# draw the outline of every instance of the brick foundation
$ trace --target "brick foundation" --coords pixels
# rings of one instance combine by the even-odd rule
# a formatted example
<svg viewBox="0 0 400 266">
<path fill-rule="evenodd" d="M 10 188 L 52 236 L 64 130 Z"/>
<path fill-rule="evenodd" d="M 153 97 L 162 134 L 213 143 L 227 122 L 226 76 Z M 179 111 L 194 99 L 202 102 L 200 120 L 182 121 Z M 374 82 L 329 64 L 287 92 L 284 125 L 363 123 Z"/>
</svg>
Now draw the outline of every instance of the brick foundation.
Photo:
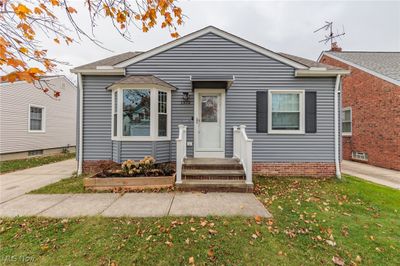
<svg viewBox="0 0 400 266">
<path fill-rule="evenodd" d="M 84 174 L 95 173 L 101 172 L 103 170 L 111 167 L 117 164 L 117 163 L 111 160 L 85 160 L 87 161 L 83 161 L 83 172 Z"/>
<path fill-rule="evenodd" d="M 294 163 L 269 163 L 253 162 L 253 174 L 260 174 L 265 176 L 292 177 L 314 177 L 318 178 L 327 177 L 331 177 L 335 176 L 335 164 L 333 163 L 308 162 Z"/>
</svg>

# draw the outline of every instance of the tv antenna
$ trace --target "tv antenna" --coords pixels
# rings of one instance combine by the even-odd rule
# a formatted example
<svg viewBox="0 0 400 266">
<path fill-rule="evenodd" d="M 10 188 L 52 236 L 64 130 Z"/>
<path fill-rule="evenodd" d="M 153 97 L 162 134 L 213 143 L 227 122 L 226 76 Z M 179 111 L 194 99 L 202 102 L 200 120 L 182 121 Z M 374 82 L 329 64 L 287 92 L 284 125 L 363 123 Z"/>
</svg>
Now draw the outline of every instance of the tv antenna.
<svg viewBox="0 0 400 266">
<path fill-rule="evenodd" d="M 329 34 L 324 36 L 326 37 L 318 42 L 324 42 L 324 44 L 330 42 L 332 48 L 335 44 L 336 46 L 336 42 L 334 42 L 335 39 L 341 36 L 345 35 L 344 27 L 343 26 L 343 30 L 341 33 L 337 32 L 336 35 L 333 31 L 333 22 L 330 22 L 326 21 L 324 26 L 321 27 L 315 30 L 314 33 L 315 33 L 322 30 L 330 32 L 329 33 Z"/>
</svg>

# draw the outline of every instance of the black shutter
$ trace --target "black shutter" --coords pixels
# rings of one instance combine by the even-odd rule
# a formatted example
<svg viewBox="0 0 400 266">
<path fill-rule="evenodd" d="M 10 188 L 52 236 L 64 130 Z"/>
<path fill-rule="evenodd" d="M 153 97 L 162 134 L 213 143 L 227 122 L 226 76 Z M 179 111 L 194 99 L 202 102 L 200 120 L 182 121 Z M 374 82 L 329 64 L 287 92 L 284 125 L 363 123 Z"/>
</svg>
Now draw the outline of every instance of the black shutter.
<svg viewBox="0 0 400 266">
<path fill-rule="evenodd" d="M 256 94 L 256 120 L 257 118 L 256 125 L 256 132 L 259 133 L 267 133 L 268 123 L 267 118 L 268 120 L 268 91 L 257 91 Z"/>
<path fill-rule="evenodd" d="M 316 97 L 316 93 L 315 91 L 313 92 L 306 92 L 305 95 L 305 132 L 308 133 L 316 133 L 317 129 L 317 108 Z"/>
</svg>

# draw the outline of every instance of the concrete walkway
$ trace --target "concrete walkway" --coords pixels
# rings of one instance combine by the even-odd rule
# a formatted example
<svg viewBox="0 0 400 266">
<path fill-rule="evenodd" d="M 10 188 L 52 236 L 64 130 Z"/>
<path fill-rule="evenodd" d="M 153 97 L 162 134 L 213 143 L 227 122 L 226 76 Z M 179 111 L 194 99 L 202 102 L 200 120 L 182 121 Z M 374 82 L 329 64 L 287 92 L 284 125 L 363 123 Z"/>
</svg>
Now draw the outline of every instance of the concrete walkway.
<svg viewBox="0 0 400 266">
<path fill-rule="evenodd" d="M 354 162 L 350 161 L 342 161 L 342 172 L 351 175 L 367 180 L 372 182 L 390 187 L 397 189 L 400 189 L 400 171 L 398 171 L 372 166 L 367 164 Z"/>
<path fill-rule="evenodd" d="M 64 178 L 70 177 L 76 169 L 76 163 L 75 159 L 68 160 L 27 169 L 0 175 L 0 203 L 2 203 L 18 197 L 26 193 L 39 188 L 58 181 Z"/>
<path fill-rule="evenodd" d="M 173 216 L 206 216 L 210 215 L 219 216 L 252 216 L 271 217 L 271 215 L 252 193 L 209 193 L 205 194 L 201 193 L 127 193 L 123 195 L 110 193 L 94 193 L 92 194 L 30 194 L 24 195 L 4 203 L 0 204 L 0 217 L 31 216 L 40 216 L 61 218 L 66 217 L 92 216 L 97 215 L 111 217 L 150 217 Z"/>
</svg>

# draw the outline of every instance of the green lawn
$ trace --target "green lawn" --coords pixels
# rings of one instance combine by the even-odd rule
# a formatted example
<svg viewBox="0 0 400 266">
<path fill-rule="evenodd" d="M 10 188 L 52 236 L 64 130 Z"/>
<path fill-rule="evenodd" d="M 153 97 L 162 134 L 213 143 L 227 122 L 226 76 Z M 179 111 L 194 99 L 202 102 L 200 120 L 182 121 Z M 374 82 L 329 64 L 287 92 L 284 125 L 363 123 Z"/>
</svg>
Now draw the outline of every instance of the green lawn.
<svg viewBox="0 0 400 266">
<path fill-rule="evenodd" d="M 329 180 L 272 178 L 268 179 L 258 178 L 256 188 L 257 196 L 274 216 L 270 221 L 266 219 L 235 217 L 228 218 L 220 217 L 192 218 L 188 217 L 140 218 L 103 218 L 99 217 L 71 219 L 24 218 L 0 220 L 0 260 L 7 265 L 7 259 L 14 258 L 17 265 L 29 260 L 38 265 L 143 265 L 166 265 L 189 264 L 193 262 L 198 265 L 210 264 L 239 265 L 333 265 L 332 258 L 343 259 L 346 265 L 400 265 L 400 192 L 395 190 L 365 182 L 355 178 L 346 176 L 343 181 Z"/>
<path fill-rule="evenodd" d="M 30 194 L 58 194 L 79 193 L 89 193 L 92 191 L 86 191 L 83 186 L 83 180 L 84 176 L 79 176 L 73 175 L 72 177 L 66 178 L 59 181 L 40 188 L 32 191 L 31 190 Z"/>
<path fill-rule="evenodd" d="M 5 173 L 30 168 L 47 164 L 61 161 L 73 158 L 75 157 L 75 153 L 64 153 L 66 154 L 61 154 L 49 156 L 39 157 L 35 157 L 26 159 L 12 160 L 0 162 L 0 173 Z"/>
</svg>

